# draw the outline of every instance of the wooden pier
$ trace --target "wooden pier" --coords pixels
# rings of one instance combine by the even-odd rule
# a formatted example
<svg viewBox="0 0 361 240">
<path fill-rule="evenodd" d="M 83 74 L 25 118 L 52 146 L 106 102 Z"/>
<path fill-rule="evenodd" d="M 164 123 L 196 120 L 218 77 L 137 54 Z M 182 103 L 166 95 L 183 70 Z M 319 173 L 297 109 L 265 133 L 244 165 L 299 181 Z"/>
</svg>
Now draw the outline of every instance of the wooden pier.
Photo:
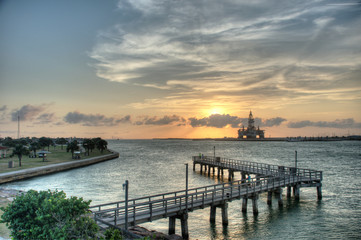
<svg viewBox="0 0 361 240">
<path fill-rule="evenodd" d="M 301 187 L 316 187 L 318 199 L 322 199 L 321 185 L 322 187 L 322 172 L 315 170 L 288 167 L 245 161 L 235 160 L 216 157 L 193 157 L 193 170 L 200 164 L 200 173 L 215 174 L 215 167 L 220 178 L 227 169 L 229 179 L 234 181 L 185 190 L 160 194 L 122 201 L 103 204 L 93 206 L 89 209 L 93 212 L 94 218 L 102 228 L 113 227 L 121 229 L 126 226 L 139 224 L 156 220 L 162 218 L 169 218 L 169 234 L 175 234 L 176 219 L 180 219 L 182 232 L 182 236 L 185 240 L 189 238 L 188 227 L 188 212 L 207 207 L 210 207 L 210 221 L 214 222 L 216 218 L 216 208 L 222 208 L 222 224 L 228 224 L 228 202 L 237 199 L 242 199 L 242 211 L 246 213 L 247 209 L 248 198 L 252 201 L 254 215 L 258 213 L 258 199 L 259 194 L 267 192 L 268 196 L 267 203 L 272 205 L 272 194 L 275 194 L 278 199 L 278 205 L 283 206 L 282 196 L 283 188 L 287 187 L 287 197 L 291 197 L 291 188 L 296 199 L 299 199 Z M 241 180 L 234 180 L 234 172 L 241 172 Z M 245 178 L 247 175 L 252 177 Z"/>
</svg>

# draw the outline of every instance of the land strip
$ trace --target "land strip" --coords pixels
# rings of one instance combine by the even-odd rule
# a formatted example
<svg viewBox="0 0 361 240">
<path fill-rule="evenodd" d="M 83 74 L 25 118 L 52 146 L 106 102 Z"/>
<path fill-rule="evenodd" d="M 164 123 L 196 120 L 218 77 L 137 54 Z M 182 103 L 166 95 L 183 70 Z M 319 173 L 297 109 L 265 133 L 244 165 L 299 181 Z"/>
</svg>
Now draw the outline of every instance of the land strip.
<svg viewBox="0 0 361 240">
<path fill-rule="evenodd" d="M 119 153 L 108 149 L 108 154 L 98 156 L 89 158 L 82 160 L 75 160 L 64 162 L 53 164 L 37 167 L 2 173 L 0 173 L 0 184 L 15 181 L 21 180 L 33 177 L 54 173 L 90 165 L 109 160 L 114 159 L 119 157 Z"/>
</svg>

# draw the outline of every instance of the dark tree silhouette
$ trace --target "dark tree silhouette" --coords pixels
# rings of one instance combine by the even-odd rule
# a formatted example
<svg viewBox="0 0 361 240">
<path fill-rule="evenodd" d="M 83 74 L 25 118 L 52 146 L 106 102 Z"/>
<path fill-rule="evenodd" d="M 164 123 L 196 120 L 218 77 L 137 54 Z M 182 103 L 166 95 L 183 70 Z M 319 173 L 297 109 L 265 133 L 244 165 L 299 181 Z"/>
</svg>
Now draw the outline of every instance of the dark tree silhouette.
<svg viewBox="0 0 361 240">
<path fill-rule="evenodd" d="M 16 145 L 15 146 L 15 147 L 13 151 L 13 154 L 18 156 L 19 161 L 19 165 L 21 168 L 21 163 L 22 157 L 23 155 L 27 155 L 29 152 L 27 148 L 24 145 L 18 144 Z"/>
</svg>

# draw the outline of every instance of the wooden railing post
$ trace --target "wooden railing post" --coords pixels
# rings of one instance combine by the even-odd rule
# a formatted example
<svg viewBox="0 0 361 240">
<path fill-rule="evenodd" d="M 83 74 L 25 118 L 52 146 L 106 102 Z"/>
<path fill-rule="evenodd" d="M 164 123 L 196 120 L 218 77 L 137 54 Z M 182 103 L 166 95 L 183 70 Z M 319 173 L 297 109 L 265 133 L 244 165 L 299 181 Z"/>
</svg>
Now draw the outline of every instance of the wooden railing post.
<svg viewBox="0 0 361 240">
<path fill-rule="evenodd" d="M 150 221 L 152 221 L 152 217 L 153 213 L 152 208 L 152 203 L 149 203 L 150 219 Z"/>
</svg>

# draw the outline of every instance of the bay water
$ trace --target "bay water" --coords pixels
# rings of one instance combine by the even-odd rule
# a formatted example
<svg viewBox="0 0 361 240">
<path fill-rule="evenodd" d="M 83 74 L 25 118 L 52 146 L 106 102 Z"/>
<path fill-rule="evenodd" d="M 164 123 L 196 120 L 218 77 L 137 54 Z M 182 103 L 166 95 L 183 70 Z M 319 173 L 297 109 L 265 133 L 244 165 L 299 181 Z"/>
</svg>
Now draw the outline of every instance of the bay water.
<svg viewBox="0 0 361 240">
<path fill-rule="evenodd" d="M 248 203 L 248 211 L 245 215 L 241 210 L 242 200 L 235 200 L 230 202 L 228 208 L 229 222 L 228 226 L 222 226 L 221 212 L 218 208 L 215 225 L 209 222 L 210 208 L 189 212 L 188 226 L 191 239 L 361 239 L 361 141 L 316 142 L 222 141 L 160 140 L 108 140 L 108 147 L 120 153 L 120 158 L 86 167 L 2 185 L 2 187 L 24 190 L 34 189 L 39 190 L 64 190 L 68 196 L 77 196 L 92 201 L 92 205 L 116 201 L 124 200 L 124 191 L 122 186 L 125 181 L 129 180 L 129 199 L 185 189 L 186 168 L 185 163 L 189 163 L 189 188 L 204 186 L 229 181 L 226 173 L 223 180 L 212 175 L 200 174 L 199 164 L 194 172 L 192 169 L 192 156 L 197 156 L 201 153 L 212 157 L 215 149 L 216 156 L 239 160 L 244 160 L 277 165 L 294 166 L 295 162 L 295 150 L 298 154 L 298 167 L 323 171 L 322 192 L 323 196 L 322 200 L 317 200 L 316 188 L 301 188 L 300 201 L 295 201 L 293 197 L 288 199 L 283 195 L 284 207 L 279 207 L 275 198 L 271 207 L 267 205 L 267 193 L 262 194 L 258 201 L 259 213 L 256 217 L 252 211 L 252 204 Z M 167 233 L 168 229 L 168 219 L 162 219 L 141 225 L 147 228 Z M 180 234 L 180 222 L 176 221 L 176 233 Z M 241 179 L 240 173 L 235 173 L 235 180 Z"/>
</svg>

